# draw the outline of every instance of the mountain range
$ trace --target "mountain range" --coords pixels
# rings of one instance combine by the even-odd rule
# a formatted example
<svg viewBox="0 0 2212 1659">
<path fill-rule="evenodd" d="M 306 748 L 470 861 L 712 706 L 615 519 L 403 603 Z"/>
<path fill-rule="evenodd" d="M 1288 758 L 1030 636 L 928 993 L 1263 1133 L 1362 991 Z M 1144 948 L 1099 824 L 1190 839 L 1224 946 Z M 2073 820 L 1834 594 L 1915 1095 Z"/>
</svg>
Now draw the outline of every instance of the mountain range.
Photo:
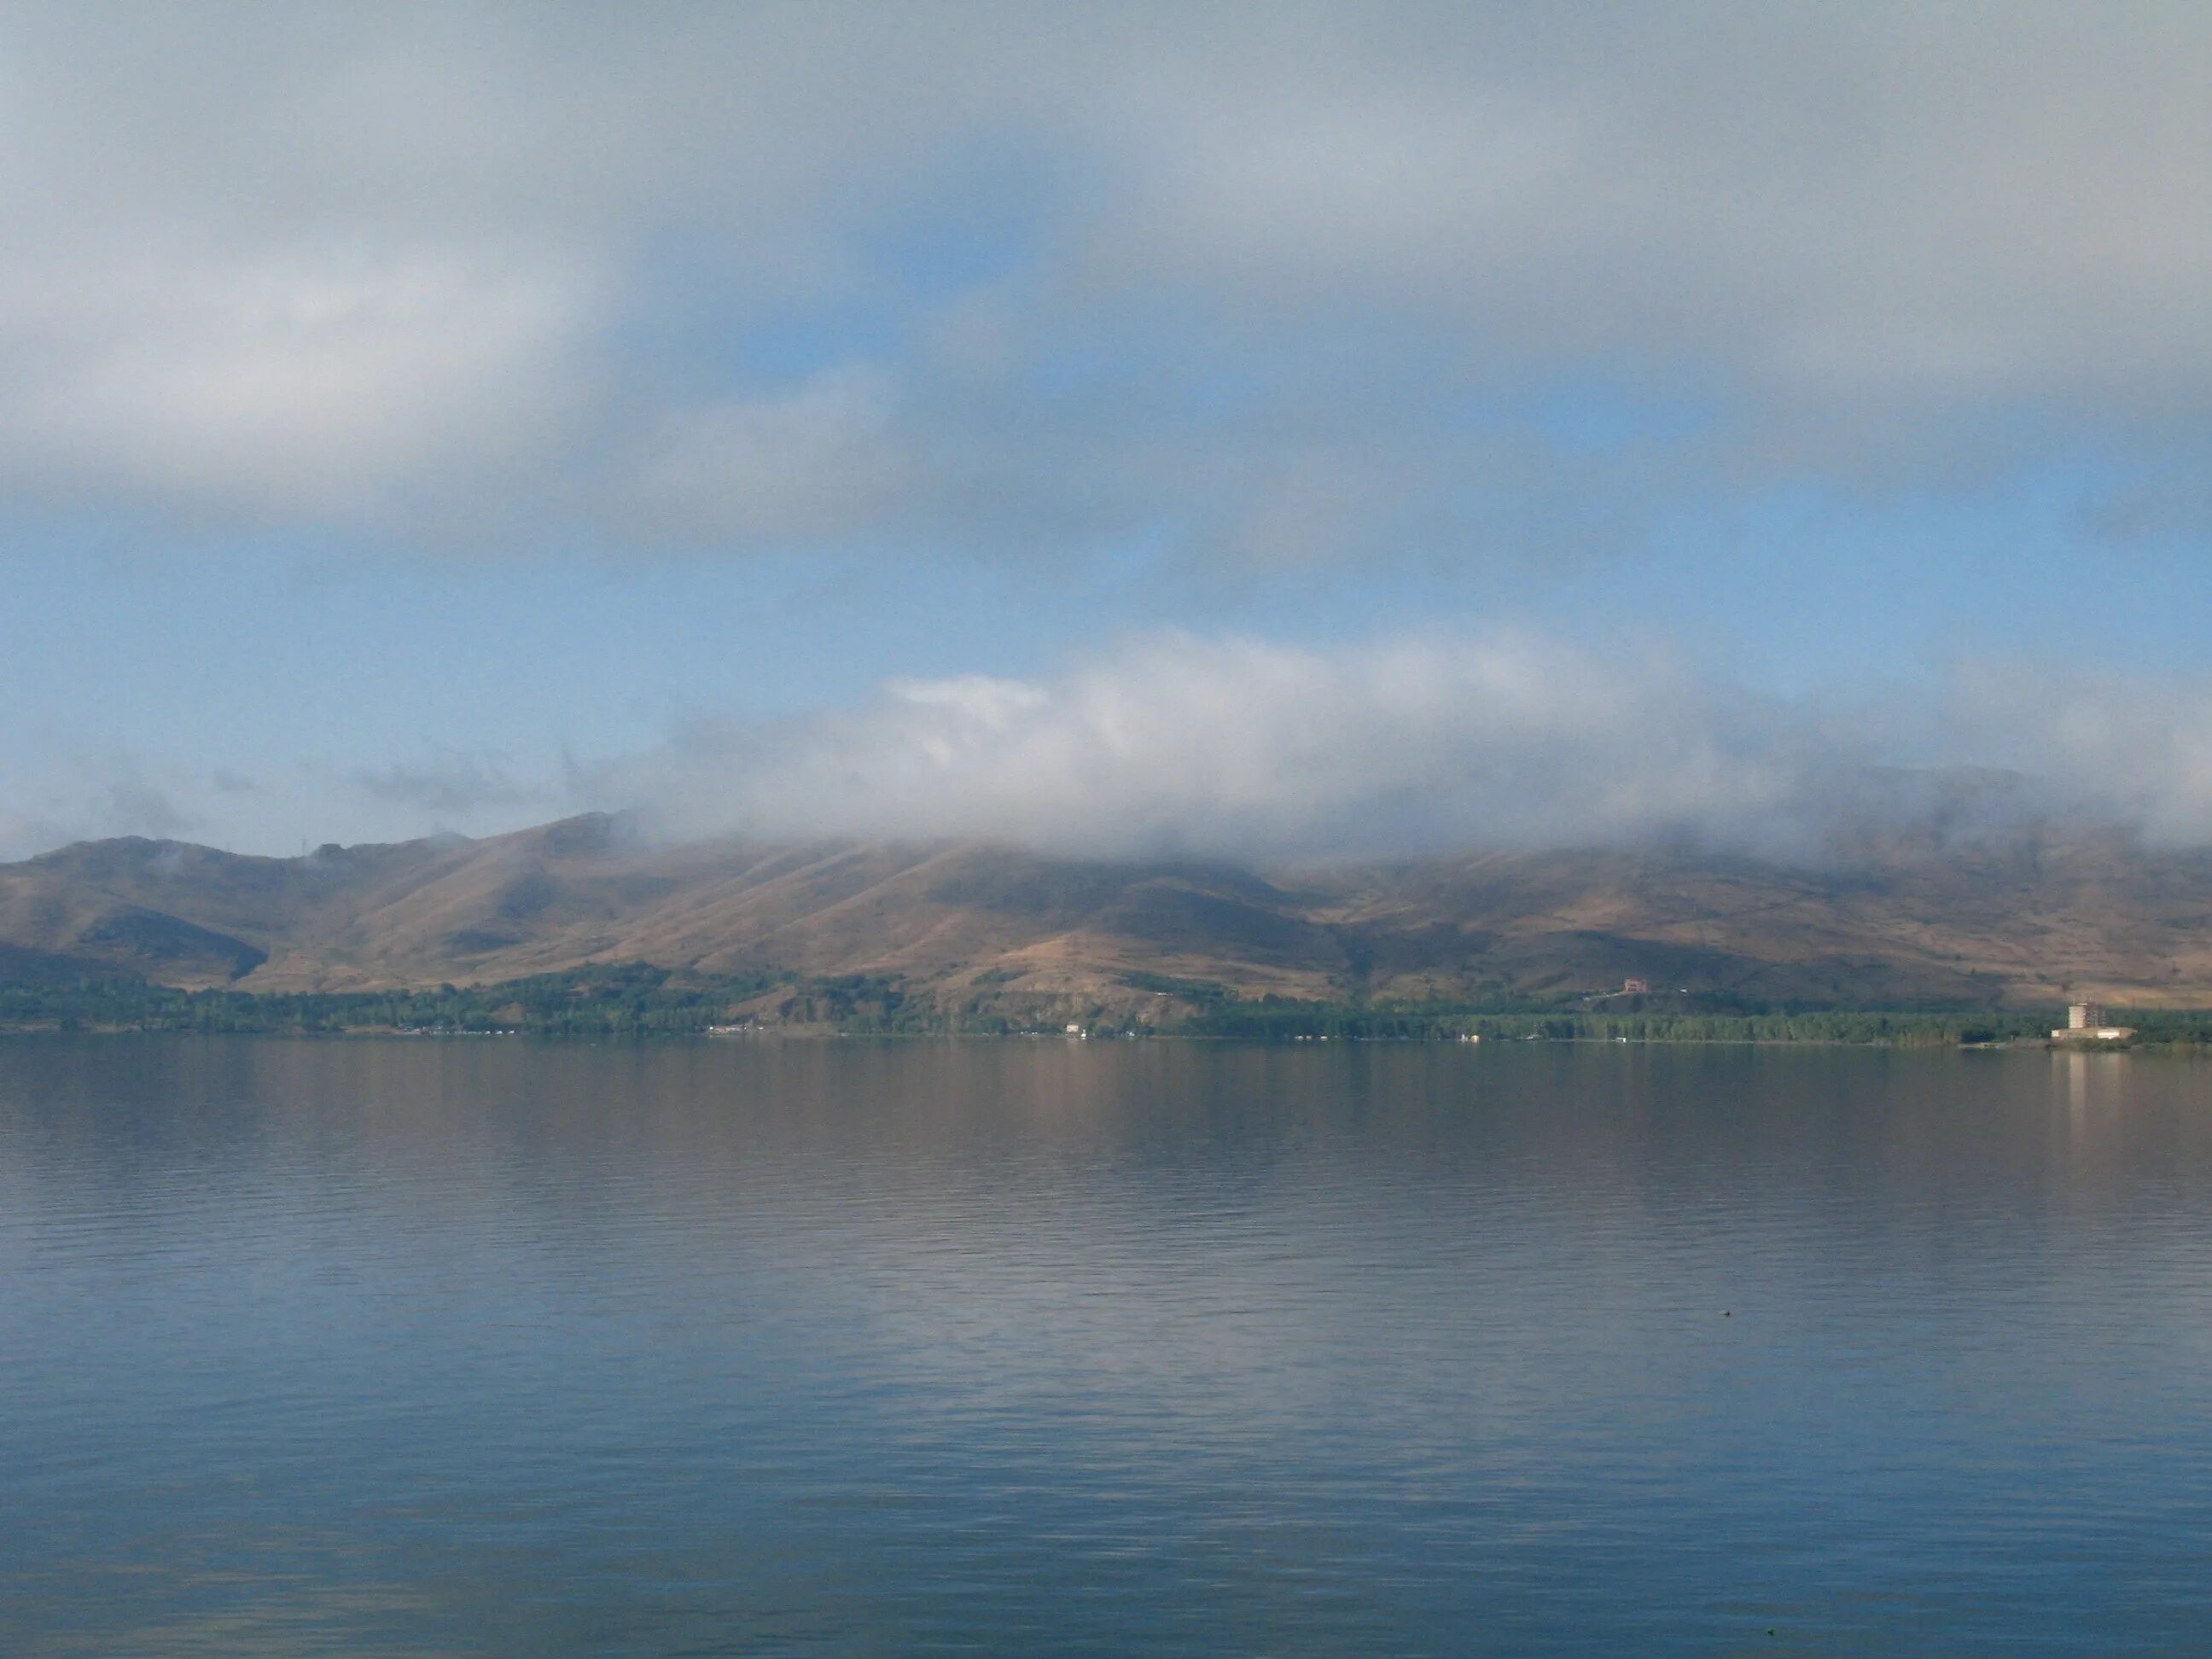
<svg viewBox="0 0 2212 1659">
<path fill-rule="evenodd" d="M 592 814 L 504 836 L 322 848 L 295 859 L 239 855 L 191 843 L 132 838 L 81 842 L 0 868 L 0 978 L 123 975 L 173 986 L 264 991 L 340 991 L 500 981 L 592 964 L 642 962 L 690 973 L 884 976 L 946 1005 L 1089 1006 L 1160 1013 L 1196 988 L 1320 1000 L 1370 997 L 1477 1003 L 1599 998 L 1641 980 L 1656 994 L 1850 1007 L 2022 1006 L 2085 995 L 2142 1008 L 2212 1006 L 2212 853 L 2151 849 L 2127 833 L 2023 830 L 1954 844 L 1937 833 L 1899 834 L 1790 860 L 1677 846 L 1509 851 L 1326 866 L 1256 868 L 1200 861 L 1075 860 L 973 842 L 650 843 L 620 819 Z"/>
</svg>

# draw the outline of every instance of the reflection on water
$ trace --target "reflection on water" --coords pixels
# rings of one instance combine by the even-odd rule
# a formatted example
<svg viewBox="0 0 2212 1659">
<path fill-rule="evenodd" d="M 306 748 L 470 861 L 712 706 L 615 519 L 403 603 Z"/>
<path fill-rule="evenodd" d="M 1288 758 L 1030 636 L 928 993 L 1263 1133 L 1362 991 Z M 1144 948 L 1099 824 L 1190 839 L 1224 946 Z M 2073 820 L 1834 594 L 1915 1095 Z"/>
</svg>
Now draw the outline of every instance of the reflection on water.
<svg viewBox="0 0 2212 1659">
<path fill-rule="evenodd" d="M 8 1655 L 1035 1651 L 1504 1652 L 2193 1652 L 2212 1635 L 2212 1067 L 2154 1056 L 1518 1046 L 1268 1049 L 1185 1045 L 750 1043 L 629 1048 L 473 1042 L 111 1042 L 0 1043 L 0 1649 Z"/>
</svg>

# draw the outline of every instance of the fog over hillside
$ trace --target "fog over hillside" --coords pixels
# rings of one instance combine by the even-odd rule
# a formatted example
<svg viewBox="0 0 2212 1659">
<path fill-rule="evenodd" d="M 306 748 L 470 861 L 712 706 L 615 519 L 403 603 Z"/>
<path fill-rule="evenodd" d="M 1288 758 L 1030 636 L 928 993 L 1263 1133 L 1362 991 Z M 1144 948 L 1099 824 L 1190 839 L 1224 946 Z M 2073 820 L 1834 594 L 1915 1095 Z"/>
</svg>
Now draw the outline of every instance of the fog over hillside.
<svg viewBox="0 0 2212 1659">
<path fill-rule="evenodd" d="M 2133 828 L 2160 846 L 2212 840 L 2212 686 L 2153 685 L 1999 667 L 1958 672 L 1933 702 L 1924 697 L 1780 698 L 1713 682 L 1656 648 L 1607 655 L 1531 634 L 1500 631 L 1471 636 L 1431 633 L 1328 649 L 1175 633 L 1136 639 L 1048 677 L 893 681 L 858 707 L 771 723 L 699 723 L 657 752 L 573 776 L 568 787 L 589 805 L 636 811 L 653 833 L 676 840 L 721 835 L 976 837 L 1084 855 L 1329 860 L 1494 848 L 1627 846 L 1660 836 L 1815 860 L 1837 839 L 1936 824 L 1962 839 L 2040 822 Z"/>
<path fill-rule="evenodd" d="M 539 817 L 581 809 L 619 813 L 670 845 L 726 837 L 981 839 L 1060 855 L 1322 862 L 1480 849 L 1626 847 L 1672 839 L 1804 861 L 1866 834 L 1929 830 L 1962 841 L 2038 824 L 2130 830 L 2159 848 L 2212 842 L 2212 682 L 2053 674 L 2015 662 L 1958 667 L 1935 688 L 1779 696 L 1729 683 L 1650 642 L 1605 653 L 1526 629 L 1429 630 L 1330 646 L 1174 631 L 1130 636 L 1042 675 L 895 678 L 847 705 L 769 720 L 693 719 L 653 749 L 532 775 L 465 748 L 361 776 L 372 793 L 449 824 L 489 811 Z M 125 775 L 108 785 L 107 823 L 156 837 L 188 834 L 194 822 L 149 782 Z M 80 838 L 90 823 L 0 819 L 0 857 Z"/>
</svg>

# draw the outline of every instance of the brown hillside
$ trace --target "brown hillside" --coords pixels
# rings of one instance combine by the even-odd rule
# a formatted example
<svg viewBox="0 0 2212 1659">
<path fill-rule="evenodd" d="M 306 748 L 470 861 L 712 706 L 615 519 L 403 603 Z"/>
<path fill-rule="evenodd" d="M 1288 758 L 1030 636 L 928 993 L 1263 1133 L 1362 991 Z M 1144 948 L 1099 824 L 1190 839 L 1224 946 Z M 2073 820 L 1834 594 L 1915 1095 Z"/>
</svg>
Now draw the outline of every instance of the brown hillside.
<svg viewBox="0 0 2212 1659">
<path fill-rule="evenodd" d="M 80 844 L 0 869 L 0 975 L 116 970 L 173 985 L 307 991 L 498 981 L 594 962 L 636 961 L 713 973 L 770 966 L 807 974 L 887 973 L 944 994 L 1136 999 L 1130 975 L 1220 981 L 1244 993 L 1327 997 L 1353 992 L 1459 999 L 1601 992 L 1634 975 L 1660 988 L 1844 1004 L 2046 1002 L 2080 994 L 2136 1006 L 2212 1006 L 2212 854 L 2149 852 L 2122 835 L 2014 837 L 1960 848 L 1904 839 L 1814 865 L 1652 849 L 1502 853 L 1285 873 L 1188 864 L 1076 861 L 974 844 L 643 845 L 596 815 L 499 837 L 323 849 L 298 860 L 242 857 L 180 843 L 131 839 Z"/>
</svg>

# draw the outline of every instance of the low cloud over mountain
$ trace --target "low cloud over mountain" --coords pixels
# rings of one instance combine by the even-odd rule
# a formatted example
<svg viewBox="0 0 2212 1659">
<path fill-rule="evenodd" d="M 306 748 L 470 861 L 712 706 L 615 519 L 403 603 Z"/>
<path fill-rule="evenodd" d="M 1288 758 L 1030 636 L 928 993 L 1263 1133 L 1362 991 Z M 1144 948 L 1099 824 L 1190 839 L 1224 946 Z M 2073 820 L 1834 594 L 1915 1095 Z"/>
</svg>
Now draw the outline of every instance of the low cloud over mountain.
<svg viewBox="0 0 2212 1659">
<path fill-rule="evenodd" d="M 1995 666 L 1959 672 L 1936 697 L 1833 702 L 1761 696 L 1698 675 L 1658 649 L 1597 652 L 1529 634 L 1428 635 L 1326 648 L 1174 633 L 1135 640 L 1051 676 L 892 681 L 860 707 L 765 724 L 698 723 L 652 755 L 586 772 L 574 785 L 594 805 L 639 811 L 658 832 L 679 840 L 720 835 L 974 836 L 1085 854 L 1332 858 L 1487 847 L 1618 846 L 1661 836 L 1802 855 L 1841 836 L 1936 821 L 1960 836 L 2037 817 L 2131 826 L 2165 843 L 2203 841 L 2212 828 L 2212 686 L 2054 677 Z"/>
</svg>

